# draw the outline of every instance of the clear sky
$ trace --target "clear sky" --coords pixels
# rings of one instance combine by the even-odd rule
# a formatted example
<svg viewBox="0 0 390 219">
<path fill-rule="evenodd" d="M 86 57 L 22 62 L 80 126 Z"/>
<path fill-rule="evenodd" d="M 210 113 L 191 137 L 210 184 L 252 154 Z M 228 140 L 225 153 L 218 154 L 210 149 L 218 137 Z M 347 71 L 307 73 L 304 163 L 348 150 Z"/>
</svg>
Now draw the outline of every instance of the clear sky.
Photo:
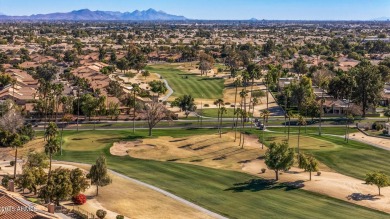
<svg viewBox="0 0 390 219">
<path fill-rule="evenodd" d="M 11 15 L 28 15 L 41 13 L 64 12 L 68 12 L 74 10 L 87 8 L 92 10 L 123 11 L 143 10 L 151 8 L 164 11 L 171 14 L 182 15 L 188 18 L 199 19 L 247 19 L 251 18 L 264 19 L 297 19 L 308 20 L 312 19 L 317 20 L 368 20 L 383 17 L 390 17 L 390 0 L 0 0 L 0 13 Z"/>
</svg>

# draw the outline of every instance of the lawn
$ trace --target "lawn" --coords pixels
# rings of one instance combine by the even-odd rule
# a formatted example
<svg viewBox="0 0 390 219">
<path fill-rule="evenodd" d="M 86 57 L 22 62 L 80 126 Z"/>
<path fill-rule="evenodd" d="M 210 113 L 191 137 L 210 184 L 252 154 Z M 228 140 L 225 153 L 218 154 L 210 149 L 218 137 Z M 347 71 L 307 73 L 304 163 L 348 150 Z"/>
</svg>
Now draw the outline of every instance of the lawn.
<svg viewBox="0 0 390 219">
<path fill-rule="evenodd" d="M 180 164 L 172 162 L 165 162 L 135 159 L 130 157 L 117 157 L 109 154 L 109 146 L 118 139 L 129 140 L 140 138 L 145 138 L 147 131 L 137 131 L 137 135 L 132 135 L 130 131 L 84 131 L 80 132 L 70 131 L 65 132 L 64 156 L 56 156 L 55 159 L 89 163 L 93 163 L 98 155 L 103 154 L 107 157 L 109 168 L 126 175 L 154 185 L 230 218 L 309 218 L 388 218 L 389 215 L 332 198 L 301 190 L 294 189 L 282 184 L 272 184 L 259 178 L 243 173 L 209 168 L 187 164 Z M 193 135 L 215 133 L 215 130 L 155 130 L 155 134 L 161 136 L 184 137 Z"/>
<path fill-rule="evenodd" d="M 388 165 L 390 155 L 390 151 L 383 150 L 360 142 L 350 140 L 347 144 L 342 137 L 326 136 L 327 135 L 320 136 L 313 134 L 309 134 L 305 135 L 303 130 L 300 142 L 301 142 L 301 149 L 316 156 L 317 159 L 332 169 L 343 174 L 351 176 L 356 178 L 363 179 L 365 178 L 365 174 L 374 171 L 383 171 L 388 175 L 390 175 L 390 165 Z M 286 139 L 285 134 L 279 133 L 265 133 L 266 145 L 274 141 L 280 142 Z M 297 147 L 297 134 L 295 133 L 290 136 L 289 144 L 293 147 Z M 333 134 L 343 131 L 336 128 L 327 128 L 323 131 Z"/>
<path fill-rule="evenodd" d="M 202 110 L 198 109 L 197 112 L 198 114 L 203 116 L 206 117 L 213 117 L 217 118 L 218 114 L 218 108 L 203 108 Z M 230 118 L 235 117 L 234 114 L 234 109 L 232 108 L 227 108 L 227 113 L 222 115 L 225 118 Z"/>
<path fill-rule="evenodd" d="M 323 134 L 340 135 L 345 135 L 345 127 L 341 127 L 343 126 L 339 127 L 323 127 L 322 126 L 321 131 Z M 318 134 L 319 130 L 318 127 L 313 127 L 307 126 L 306 129 L 303 125 L 301 128 L 301 133 L 304 134 Z M 288 127 L 268 127 L 267 129 L 271 131 L 283 133 L 286 131 L 287 134 L 288 130 Z M 299 130 L 299 127 L 297 126 L 290 126 L 290 133 L 297 134 Z M 355 132 L 356 132 L 357 129 L 353 127 L 350 127 L 349 130 L 350 133 Z"/>
<path fill-rule="evenodd" d="M 215 78 L 207 77 L 201 77 L 195 74 L 186 72 L 176 68 L 176 66 L 166 65 L 156 65 L 154 66 L 147 66 L 146 69 L 153 73 L 160 74 L 163 78 L 167 80 L 169 84 L 174 91 L 173 96 L 178 97 L 183 95 L 187 95 L 191 94 L 194 98 L 213 99 L 223 98 L 224 79 Z"/>
</svg>

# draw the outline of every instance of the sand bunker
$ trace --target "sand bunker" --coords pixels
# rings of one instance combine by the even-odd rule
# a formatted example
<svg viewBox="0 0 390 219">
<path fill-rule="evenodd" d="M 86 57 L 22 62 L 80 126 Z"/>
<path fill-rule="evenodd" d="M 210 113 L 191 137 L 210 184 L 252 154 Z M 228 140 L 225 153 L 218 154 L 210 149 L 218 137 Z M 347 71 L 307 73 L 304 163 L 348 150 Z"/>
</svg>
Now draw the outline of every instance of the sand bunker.
<svg viewBox="0 0 390 219">
<path fill-rule="evenodd" d="M 124 141 L 123 142 L 119 142 L 112 144 L 114 145 L 110 148 L 110 152 L 112 155 L 119 156 L 127 156 L 130 151 L 147 150 L 151 150 L 155 148 L 155 145 L 151 144 L 143 144 L 142 141 L 132 141 L 128 142 Z"/>
</svg>

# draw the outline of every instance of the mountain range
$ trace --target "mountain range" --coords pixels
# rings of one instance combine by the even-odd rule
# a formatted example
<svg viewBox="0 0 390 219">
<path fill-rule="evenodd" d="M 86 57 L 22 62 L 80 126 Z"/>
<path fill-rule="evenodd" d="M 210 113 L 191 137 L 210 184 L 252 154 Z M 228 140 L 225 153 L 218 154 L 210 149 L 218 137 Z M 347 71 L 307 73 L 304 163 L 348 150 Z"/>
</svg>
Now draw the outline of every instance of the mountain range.
<svg viewBox="0 0 390 219">
<path fill-rule="evenodd" d="M 27 16 L 8 16 L 0 13 L 0 20 L 58 20 L 75 21 L 79 21 L 83 20 L 87 21 L 148 21 L 171 20 L 189 20 L 183 16 L 172 15 L 162 11 L 157 11 L 153 9 L 150 9 L 142 11 L 136 10 L 132 12 L 128 12 L 102 11 L 92 11 L 88 9 L 83 9 L 79 10 L 75 10 L 70 12 L 62 13 L 38 14 Z"/>
<path fill-rule="evenodd" d="M 381 18 L 376 18 L 372 20 L 379 21 L 386 21 L 390 20 L 390 17 L 379 17 Z"/>
</svg>

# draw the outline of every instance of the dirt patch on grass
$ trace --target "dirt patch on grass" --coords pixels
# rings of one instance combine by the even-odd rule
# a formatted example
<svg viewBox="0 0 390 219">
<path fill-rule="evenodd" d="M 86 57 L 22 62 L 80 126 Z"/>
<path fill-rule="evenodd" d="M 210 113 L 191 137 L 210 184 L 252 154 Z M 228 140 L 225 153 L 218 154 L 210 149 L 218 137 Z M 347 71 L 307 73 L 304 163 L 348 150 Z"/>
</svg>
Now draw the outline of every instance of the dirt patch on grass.
<svg viewBox="0 0 390 219">
<path fill-rule="evenodd" d="M 175 200 L 160 193 L 140 185 L 116 175 L 110 174 L 112 180 L 112 184 L 99 188 L 99 196 L 95 198 L 96 186 L 91 186 L 85 193 L 89 198 L 86 204 L 79 206 L 84 210 L 94 213 L 99 209 L 106 209 L 108 213 L 106 218 L 115 218 L 119 213 L 129 218 L 162 218 L 171 218 L 175 219 L 184 218 L 188 218 L 192 219 L 199 218 L 212 218 L 207 215 Z M 90 169 L 88 165 L 76 164 L 72 165 L 61 163 L 56 163 L 55 168 L 60 167 L 73 169 L 77 167 L 86 171 Z"/>
<path fill-rule="evenodd" d="M 390 150 L 390 138 L 388 139 L 375 137 L 367 136 L 364 134 L 360 132 L 358 132 L 350 134 L 350 139 L 360 141 L 368 144 L 372 144 L 377 145 L 381 147 L 385 148 L 388 150 Z"/>
</svg>

